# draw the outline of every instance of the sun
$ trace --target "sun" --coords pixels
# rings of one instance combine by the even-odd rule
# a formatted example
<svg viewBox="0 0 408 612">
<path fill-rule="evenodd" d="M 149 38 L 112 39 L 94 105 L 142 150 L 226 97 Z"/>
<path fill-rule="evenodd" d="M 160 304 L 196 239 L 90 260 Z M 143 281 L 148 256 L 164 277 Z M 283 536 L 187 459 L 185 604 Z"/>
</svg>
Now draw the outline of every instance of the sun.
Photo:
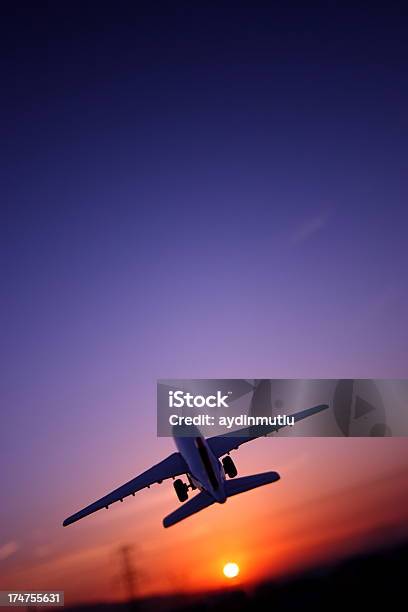
<svg viewBox="0 0 408 612">
<path fill-rule="evenodd" d="M 240 569 L 237 563 L 233 562 L 229 562 L 225 564 L 223 568 L 223 572 L 225 576 L 226 577 L 230 579 L 235 577 L 239 574 L 240 570 Z"/>
</svg>

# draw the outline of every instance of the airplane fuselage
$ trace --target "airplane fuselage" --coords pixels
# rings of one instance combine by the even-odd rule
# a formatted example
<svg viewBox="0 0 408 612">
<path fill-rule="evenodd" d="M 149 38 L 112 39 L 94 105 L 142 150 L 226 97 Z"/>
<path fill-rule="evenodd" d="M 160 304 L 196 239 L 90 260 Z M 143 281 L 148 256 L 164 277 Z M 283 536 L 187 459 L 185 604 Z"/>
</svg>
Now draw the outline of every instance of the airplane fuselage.
<svg viewBox="0 0 408 612">
<path fill-rule="evenodd" d="M 221 463 L 212 451 L 207 442 L 198 429 L 196 429 L 196 436 L 192 437 L 180 437 L 174 436 L 175 443 L 178 450 L 189 467 L 189 475 L 194 485 L 200 490 L 208 493 L 219 503 L 224 503 L 227 498 L 225 487 L 225 474 Z"/>
</svg>

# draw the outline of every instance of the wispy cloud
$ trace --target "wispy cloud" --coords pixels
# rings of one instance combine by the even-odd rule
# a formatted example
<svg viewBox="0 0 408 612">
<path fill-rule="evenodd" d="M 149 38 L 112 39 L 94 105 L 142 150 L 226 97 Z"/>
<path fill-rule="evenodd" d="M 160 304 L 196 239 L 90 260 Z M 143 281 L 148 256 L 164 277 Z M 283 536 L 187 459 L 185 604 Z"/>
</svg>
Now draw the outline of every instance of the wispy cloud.
<svg viewBox="0 0 408 612">
<path fill-rule="evenodd" d="M 0 561 L 3 561 L 14 554 L 20 547 L 18 543 L 15 541 L 11 541 L 1 546 L 0 547 Z"/>
<path fill-rule="evenodd" d="M 291 243 L 295 245 L 303 243 L 320 231 L 326 226 L 330 215 L 326 212 L 324 212 L 319 214 L 312 217 L 298 226 L 292 233 L 291 238 Z"/>
<path fill-rule="evenodd" d="M 35 556 L 42 559 L 48 557 L 52 552 L 52 548 L 48 546 L 44 545 L 34 547 L 33 551 Z"/>
</svg>

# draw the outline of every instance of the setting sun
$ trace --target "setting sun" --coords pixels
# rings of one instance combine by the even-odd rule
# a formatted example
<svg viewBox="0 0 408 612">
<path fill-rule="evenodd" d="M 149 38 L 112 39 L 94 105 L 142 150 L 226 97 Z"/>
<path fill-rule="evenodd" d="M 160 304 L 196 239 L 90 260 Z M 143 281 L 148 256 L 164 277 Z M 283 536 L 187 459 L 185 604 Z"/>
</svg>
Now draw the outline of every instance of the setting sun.
<svg viewBox="0 0 408 612">
<path fill-rule="evenodd" d="M 228 578 L 232 578 L 236 577 L 239 573 L 240 569 L 238 565 L 237 564 L 233 562 L 229 562 L 223 567 L 223 571 L 224 575 Z"/>
</svg>

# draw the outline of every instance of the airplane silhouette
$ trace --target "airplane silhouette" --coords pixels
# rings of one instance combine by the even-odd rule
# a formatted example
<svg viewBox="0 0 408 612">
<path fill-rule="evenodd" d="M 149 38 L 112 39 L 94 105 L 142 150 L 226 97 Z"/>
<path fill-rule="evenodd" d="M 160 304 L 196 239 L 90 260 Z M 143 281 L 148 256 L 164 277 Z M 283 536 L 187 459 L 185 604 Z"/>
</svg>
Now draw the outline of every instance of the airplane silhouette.
<svg viewBox="0 0 408 612">
<path fill-rule="evenodd" d="M 186 475 L 188 484 L 179 478 L 173 483 L 179 501 L 184 504 L 164 518 L 163 527 L 169 527 L 215 503 L 225 503 L 227 498 L 279 480 L 280 476 L 277 472 L 272 471 L 226 481 L 226 476 L 233 479 L 237 476 L 237 470 L 229 453 L 245 443 L 281 429 L 282 425 L 254 427 L 246 428 L 224 435 L 204 438 L 196 426 L 189 427 L 189 437 L 177 436 L 179 428 L 173 427 L 173 436 L 178 451 L 170 455 L 162 461 L 100 499 L 72 515 L 63 521 L 63 526 L 69 525 L 93 513 L 127 497 L 146 487 L 177 476 Z M 296 422 L 327 409 L 329 405 L 319 405 L 291 415 Z M 188 501 L 188 489 L 199 489 L 201 492 Z"/>
</svg>

